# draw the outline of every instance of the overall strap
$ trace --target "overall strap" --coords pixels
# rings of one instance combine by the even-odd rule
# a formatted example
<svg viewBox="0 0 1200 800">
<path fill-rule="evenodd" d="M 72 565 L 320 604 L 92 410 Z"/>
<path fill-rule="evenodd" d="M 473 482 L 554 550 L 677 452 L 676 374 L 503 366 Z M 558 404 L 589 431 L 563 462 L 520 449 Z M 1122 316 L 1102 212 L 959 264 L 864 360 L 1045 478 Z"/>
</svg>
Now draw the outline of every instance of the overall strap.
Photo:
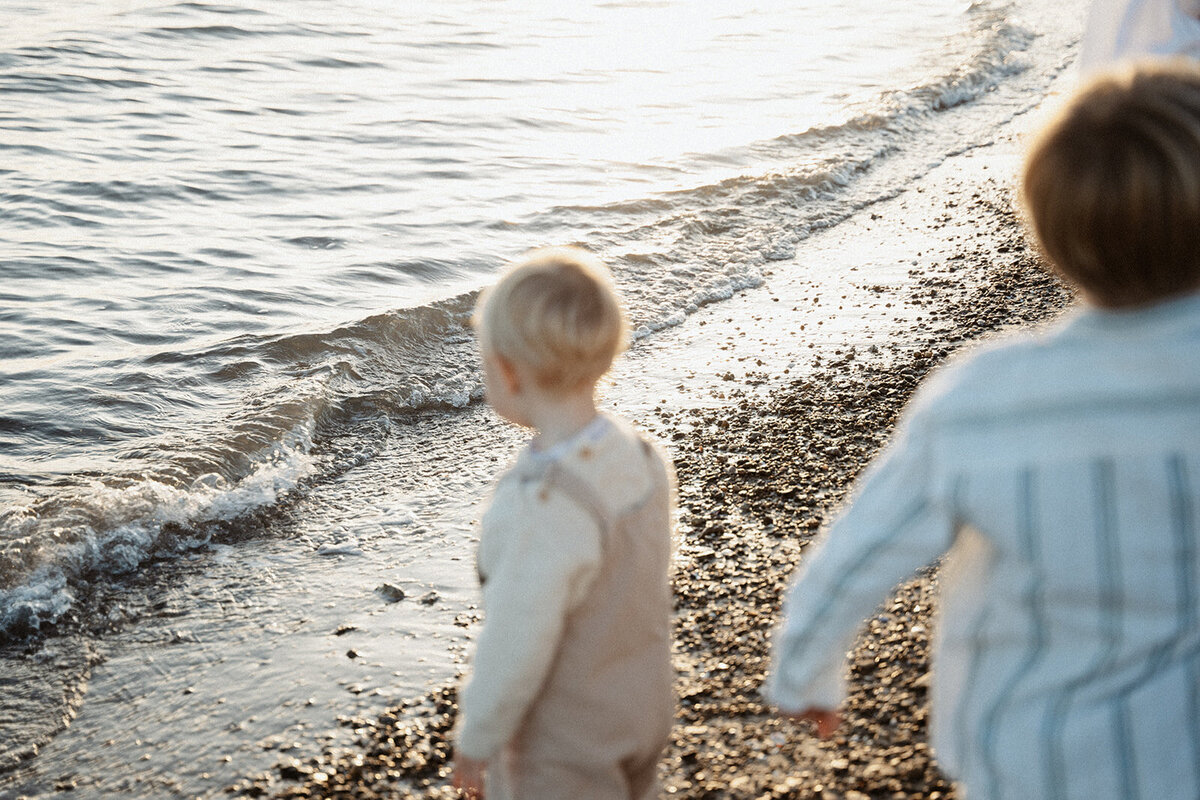
<svg viewBox="0 0 1200 800">
<path fill-rule="evenodd" d="M 639 436 L 639 442 L 645 460 L 654 464 L 656 460 L 657 450 L 649 441 Z M 669 484 L 670 480 L 662 469 L 652 469 L 656 489 L 661 488 L 663 484 Z"/>
<path fill-rule="evenodd" d="M 643 504 L 662 488 L 662 484 L 667 480 L 661 469 L 652 469 L 654 484 L 653 488 L 631 508 L 624 510 L 616 517 L 602 500 L 594 487 L 572 471 L 553 461 L 546 469 L 542 477 L 542 487 L 552 487 L 561 491 L 593 517 L 600 527 L 602 540 L 607 541 L 609 533 L 620 517 Z M 655 454 L 653 446 L 643 439 L 639 439 L 641 450 L 646 461 L 653 463 Z"/>
<path fill-rule="evenodd" d="M 593 487 L 573 472 L 555 462 L 550 465 L 543 476 L 543 486 L 560 490 L 595 519 L 599 526 L 603 540 L 607 540 L 609 531 L 614 523 L 612 516 Z"/>
</svg>

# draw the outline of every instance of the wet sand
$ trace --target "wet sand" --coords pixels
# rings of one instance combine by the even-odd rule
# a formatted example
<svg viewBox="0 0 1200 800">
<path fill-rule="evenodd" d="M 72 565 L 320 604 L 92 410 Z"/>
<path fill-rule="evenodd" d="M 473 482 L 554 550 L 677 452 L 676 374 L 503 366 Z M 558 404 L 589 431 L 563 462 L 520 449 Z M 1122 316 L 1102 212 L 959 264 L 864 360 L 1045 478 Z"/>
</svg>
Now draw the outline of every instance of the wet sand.
<svg viewBox="0 0 1200 800">
<path fill-rule="evenodd" d="M 926 743 L 930 670 L 928 649 L 936 606 L 937 568 L 905 585 L 882 605 L 850 657 L 850 691 L 844 724 L 832 740 L 819 741 L 808 726 L 777 717 L 758 694 L 768 662 L 768 639 L 791 574 L 862 468 L 888 439 L 898 413 L 923 376 L 958 348 L 1009 327 L 1032 325 L 1057 315 L 1072 298 L 1040 265 L 1012 211 L 1012 185 L 1025 119 L 998 145 L 958 157 L 900 196 L 863 211 L 810 253 L 851 243 L 865 251 L 898 246 L 904 255 L 890 274 L 863 269 L 855 288 L 874 298 L 860 316 L 826 298 L 831 319 L 858 321 L 864 329 L 826 336 L 795 369 L 756 356 L 754 334 L 738 325 L 730 342 L 742 351 L 712 402 L 658 404 L 638 420 L 666 441 L 676 460 L 680 487 L 679 550 L 674 577 L 679 708 L 672 743 L 661 764 L 665 796 L 695 798 L 951 798 L 955 794 Z M 229 796 L 362 798 L 457 797 L 447 782 L 456 688 L 449 684 L 373 717 L 342 720 L 356 739 L 351 747 L 280 758 L 277 768 L 228 787 Z M 766 337 L 805 339 L 805 333 L 776 328 L 803 299 L 772 282 L 763 306 L 777 309 L 762 325 Z M 865 330 L 878 312 L 894 324 L 883 342 Z"/>
</svg>

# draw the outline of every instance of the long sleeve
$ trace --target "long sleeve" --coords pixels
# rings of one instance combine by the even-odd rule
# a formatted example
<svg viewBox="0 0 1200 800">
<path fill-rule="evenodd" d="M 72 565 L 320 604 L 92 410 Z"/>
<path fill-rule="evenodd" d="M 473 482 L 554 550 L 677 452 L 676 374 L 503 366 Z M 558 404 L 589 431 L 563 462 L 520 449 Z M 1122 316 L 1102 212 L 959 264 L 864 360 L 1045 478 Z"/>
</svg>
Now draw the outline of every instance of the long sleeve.
<svg viewBox="0 0 1200 800">
<path fill-rule="evenodd" d="M 476 759 L 490 759 L 513 736 L 549 672 L 566 619 L 594 582 L 601 560 L 600 528 L 591 516 L 558 492 L 543 493 L 535 484 L 513 488 L 513 495 L 485 519 L 484 538 L 495 547 L 486 567 L 487 578 L 483 592 L 485 623 L 474 655 L 472 676 L 462 693 L 457 748 L 460 753 Z"/>
<path fill-rule="evenodd" d="M 867 471 L 854 492 L 853 502 L 828 530 L 825 539 L 807 558 L 784 604 L 784 621 L 777 633 L 773 648 L 773 667 L 764 691 L 770 700 L 786 711 L 800 711 L 810 707 L 835 708 L 844 696 L 845 657 L 862 623 L 895 586 L 941 555 L 951 545 L 955 527 L 951 512 L 935 491 L 934 470 L 926 428 L 920 414 L 911 416 L 892 445 Z"/>
<path fill-rule="evenodd" d="M 1120 62 L 1156 56 L 1187 56 L 1200 59 L 1200 7 L 1195 0 L 1094 0 L 1085 27 L 1079 60 L 1080 71 L 1085 77 L 1113 67 Z"/>
</svg>

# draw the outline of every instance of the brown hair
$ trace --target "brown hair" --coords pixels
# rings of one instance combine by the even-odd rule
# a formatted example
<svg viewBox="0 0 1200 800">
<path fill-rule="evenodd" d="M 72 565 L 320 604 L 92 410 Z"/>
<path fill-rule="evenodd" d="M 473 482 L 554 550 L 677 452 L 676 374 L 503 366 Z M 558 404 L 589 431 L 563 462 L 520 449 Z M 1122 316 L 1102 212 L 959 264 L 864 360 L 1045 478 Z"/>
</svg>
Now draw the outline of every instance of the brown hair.
<svg viewBox="0 0 1200 800">
<path fill-rule="evenodd" d="M 615 357 L 625 348 L 628 326 L 607 270 L 597 257 L 577 247 L 537 249 L 510 267 L 498 283 L 480 296 L 475 316 L 483 346 L 508 359 L 531 368 L 539 385 L 545 389 L 572 390 L 597 381 L 610 367 Z"/>
<path fill-rule="evenodd" d="M 1041 247 L 1059 274 L 1078 286 L 1092 303 L 1109 307 L 1141 305 L 1200 288 L 1200 65 L 1182 61 L 1141 66 L 1099 77 L 1077 94 L 1035 141 L 1026 157 L 1021 198 Z"/>
</svg>

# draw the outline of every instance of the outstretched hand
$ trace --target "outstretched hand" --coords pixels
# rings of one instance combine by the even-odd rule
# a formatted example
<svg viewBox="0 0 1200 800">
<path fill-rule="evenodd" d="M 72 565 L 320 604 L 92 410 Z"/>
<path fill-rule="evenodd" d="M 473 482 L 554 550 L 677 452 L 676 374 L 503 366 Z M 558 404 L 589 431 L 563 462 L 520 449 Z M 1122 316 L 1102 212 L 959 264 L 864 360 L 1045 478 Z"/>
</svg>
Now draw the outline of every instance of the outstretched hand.
<svg viewBox="0 0 1200 800">
<path fill-rule="evenodd" d="M 487 761 L 474 759 L 463 756 L 457 756 L 454 762 L 453 769 L 453 785 L 463 797 L 469 800 L 484 800 L 484 775 L 487 765 Z"/>
<path fill-rule="evenodd" d="M 829 709 L 810 707 L 799 713 L 787 713 L 786 716 L 797 720 L 810 722 L 814 724 L 818 738 L 827 739 L 833 736 L 841 723 L 842 717 L 838 711 Z"/>
</svg>

